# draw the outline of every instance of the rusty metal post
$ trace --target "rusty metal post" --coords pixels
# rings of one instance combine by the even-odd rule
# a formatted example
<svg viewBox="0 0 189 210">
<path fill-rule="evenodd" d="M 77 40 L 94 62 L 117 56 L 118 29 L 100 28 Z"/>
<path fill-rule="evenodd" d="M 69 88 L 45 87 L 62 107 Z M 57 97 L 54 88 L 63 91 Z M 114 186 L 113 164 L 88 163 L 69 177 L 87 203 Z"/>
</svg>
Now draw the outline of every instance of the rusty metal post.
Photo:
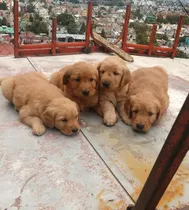
<svg viewBox="0 0 189 210">
<path fill-rule="evenodd" d="M 56 55 L 56 35 L 57 23 L 57 19 L 55 16 L 52 21 L 52 55 Z"/>
<path fill-rule="evenodd" d="M 189 137 L 188 133 L 189 127 L 188 120 L 189 122 L 189 95 L 188 95 L 180 112 L 168 136 L 158 157 L 146 182 L 142 191 L 135 205 L 132 210 L 155 210 L 155 209 L 164 193 L 185 156 L 189 149 Z M 131 209 L 131 207 L 127 208 Z"/>
<path fill-rule="evenodd" d="M 122 35 L 122 49 L 125 50 L 126 46 L 127 39 L 128 33 L 129 21 L 131 9 L 131 5 L 127 5 L 125 16 L 125 21 L 123 26 Z"/>
<path fill-rule="evenodd" d="M 151 56 L 154 42 L 157 28 L 157 25 L 155 24 L 153 24 L 152 30 L 150 38 L 149 47 L 148 55 Z"/>
<path fill-rule="evenodd" d="M 89 47 L 90 43 L 91 30 L 92 26 L 92 1 L 89 1 L 88 4 L 87 20 L 86 28 L 86 31 L 85 40 L 86 38 L 85 43 L 86 41 L 85 47 L 86 51 Z"/>
<path fill-rule="evenodd" d="M 178 23 L 176 34 L 176 36 L 174 41 L 173 50 L 172 57 L 173 59 L 176 55 L 176 52 L 179 41 L 180 34 L 183 22 L 184 18 L 184 16 L 180 16 Z"/>
<path fill-rule="evenodd" d="M 19 27 L 18 12 L 18 0 L 14 0 L 14 55 L 17 59 L 19 56 Z"/>
</svg>

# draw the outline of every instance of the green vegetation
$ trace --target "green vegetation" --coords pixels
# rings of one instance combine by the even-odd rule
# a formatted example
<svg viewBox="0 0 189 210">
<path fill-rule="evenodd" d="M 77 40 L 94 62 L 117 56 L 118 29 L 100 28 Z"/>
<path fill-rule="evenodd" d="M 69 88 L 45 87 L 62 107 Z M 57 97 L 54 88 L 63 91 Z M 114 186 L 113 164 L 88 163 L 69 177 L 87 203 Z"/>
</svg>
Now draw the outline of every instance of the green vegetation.
<svg viewBox="0 0 189 210">
<path fill-rule="evenodd" d="M 148 15 L 145 20 L 145 23 L 150 24 L 155 24 L 156 22 L 155 17 L 150 15 Z"/>
<path fill-rule="evenodd" d="M 166 34 L 156 34 L 157 39 L 162 39 L 166 41 L 168 41 L 168 38 Z"/>
<path fill-rule="evenodd" d="M 45 33 L 48 35 L 48 29 L 47 25 L 43 20 L 43 18 L 38 15 L 40 14 L 34 14 L 34 16 L 32 16 L 30 15 L 29 21 L 31 22 L 27 25 L 26 26 L 26 31 L 28 31 L 32 32 L 36 34 Z"/>
<path fill-rule="evenodd" d="M 179 39 L 179 43 L 184 43 L 186 38 L 185 35 L 184 37 L 180 37 Z"/>
<path fill-rule="evenodd" d="M 70 2 L 76 4 L 80 2 L 77 0 L 69 0 Z"/>
<path fill-rule="evenodd" d="M 162 23 L 167 24 L 168 23 L 173 24 L 177 24 L 179 19 L 179 16 L 177 15 L 169 15 L 165 18 L 163 18 L 163 17 L 159 15 L 156 20 L 158 24 L 159 23 Z M 188 25 L 189 25 L 189 18 L 188 17 L 184 17 L 184 21 L 183 24 Z"/>
<path fill-rule="evenodd" d="M 0 18 L 0 26 L 4 25 L 8 26 L 7 20 L 4 16 L 1 20 Z"/>
<path fill-rule="evenodd" d="M 149 29 L 147 25 L 143 23 L 139 23 L 135 22 L 136 23 L 130 23 L 130 27 L 133 27 L 135 31 L 136 35 L 136 43 L 139 44 L 147 44 L 149 43 L 148 38 L 148 33 L 146 33 L 150 30 Z"/>
<path fill-rule="evenodd" d="M 7 3 L 3 2 L 1 3 L 0 4 L 0 10 L 7 10 L 8 9 L 6 4 Z"/>
<path fill-rule="evenodd" d="M 121 7 L 125 6 L 125 4 L 124 0 L 112 0 L 108 2 L 107 5 L 110 6 L 117 6 Z"/>
<path fill-rule="evenodd" d="M 27 12 L 30 13 L 34 13 L 35 11 L 35 6 L 31 3 L 27 5 Z"/>
<path fill-rule="evenodd" d="M 141 12 L 139 7 L 138 9 L 134 11 L 132 15 L 135 17 L 137 17 L 139 20 L 142 19 L 143 15 L 142 16 Z"/>
<path fill-rule="evenodd" d="M 77 26 L 75 22 L 75 21 L 74 17 L 70 14 L 69 15 L 66 11 L 65 13 L 61 13 L 61 14 L 57 16 L 57 23 L 62 26 L 64 26 L 67 30 L 68 33 L 72 34 L 76 34 L 78 33 Z"/>
<path fill-rule="evenodd" d="M 79 32 L 79 34 L 84 34 L 86 29 L 86 26 L 84 22 L 83 22 Z"/>
<path fill-rule="evenodd" d="M 148 45 L 149 43 L 149 38 L 148 40 L 149 34 L 151 31 L 151 27 L 147 26 L 145 23 L 133 22 L 135 23 L 130 23 L 129 27 L 133 27 L 135 31 L 136 35 L 136 43 L 139 44 L 144 44 Z M 158 44 L 156 39 L 155 37 L 154 44 L 155 45 L 157 46 Z"/>
<path fill-rule="evenodd" d="M 32 4 L 36 1 L 34 0 L 29 0 L 28 3 L 27 8 L 27 12 L 30 13 L 34 13 L 35 11 L 35 5 Z"/>
</svg>

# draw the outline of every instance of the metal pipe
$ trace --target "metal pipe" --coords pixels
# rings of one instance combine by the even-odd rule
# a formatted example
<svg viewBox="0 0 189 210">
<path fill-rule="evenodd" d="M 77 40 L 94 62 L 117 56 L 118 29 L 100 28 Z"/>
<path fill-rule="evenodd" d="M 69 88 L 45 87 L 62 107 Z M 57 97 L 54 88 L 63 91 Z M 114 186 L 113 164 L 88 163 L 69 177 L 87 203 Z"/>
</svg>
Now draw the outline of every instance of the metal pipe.
<svg viewBox="0 0 189 210">
<path fill-rule="evenodd" d="M 122 33 L 122 47 L 120 47 L 124 50 L 126 46 L 127 39 L 128 33 L 129 21 L 131 9 L 131 5 L 127 5 L 125 16 L 125 20 Z"/>
<path fill-rule="evenodd" d="M 19 32 L 18 27 L 19 29 L 19 25 L 18 21 L 19 23 L 18 14 L 18 0 L 14 0 L 14 55 L 17 59 L 19 56 Z"/>
<path fill-rule="evenodd" d="M 52 55 L 56 55 L 56 35 L 57 23 L 57 19 L 55 16 L 52 21 Z"/>
<path fill-rule="evenodd" d="M 176 52 L 179 41 L 180 34 L 182 26 L 184 20 L 184 16 L 180 16 L 178 23 L 176 34 L 176 36 L 174 41 L 173 50 L 172 57 L 173 59 L 176 55 Z"/>
<path fill-rule="evenodd" d="M 86 29 L 86 33 L 85 38 L 86 36 L 86 42 L 85 47 L 86 49 L 89 48 L 90 40 L 91 33 L 92 23 L 92 1 L 89 1 L 88 3 L 88 7 L 87 22 Z"/>
<path fill-rule="evenodd" d="M 155 24 L 153 24 L 152 30 L 150 38 L 149 47 L 148 55 L 151 56 L 153 48 L 153 46 L 155 38 L 157 27 L 157 25 Z"/>
</svg>

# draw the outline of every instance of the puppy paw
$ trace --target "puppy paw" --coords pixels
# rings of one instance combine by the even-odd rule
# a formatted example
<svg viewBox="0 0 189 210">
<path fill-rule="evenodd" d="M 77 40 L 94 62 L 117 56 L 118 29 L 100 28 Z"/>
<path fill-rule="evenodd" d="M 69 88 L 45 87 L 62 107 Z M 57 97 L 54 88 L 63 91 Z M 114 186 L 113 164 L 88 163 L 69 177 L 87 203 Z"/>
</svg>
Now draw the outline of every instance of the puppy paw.
<svg viewBox="0 0 189 210">
<path fill-rule="evenodd" d="M 40 136 L 44 134 L 46 130 L 45 126 L 41 124 L 42 125 L 37 124 L 33 126 L 32 130 L 34 135 Z"/>
<path fill-rule="evenodd" d="M 109 127 L 114 126 L 118 120 L 118 119 L 117 115 L 112 115 L 114 116 L 109 116 L 108 118 L 104 118 L 104 124 L 108 126 Z"/>
</svg>

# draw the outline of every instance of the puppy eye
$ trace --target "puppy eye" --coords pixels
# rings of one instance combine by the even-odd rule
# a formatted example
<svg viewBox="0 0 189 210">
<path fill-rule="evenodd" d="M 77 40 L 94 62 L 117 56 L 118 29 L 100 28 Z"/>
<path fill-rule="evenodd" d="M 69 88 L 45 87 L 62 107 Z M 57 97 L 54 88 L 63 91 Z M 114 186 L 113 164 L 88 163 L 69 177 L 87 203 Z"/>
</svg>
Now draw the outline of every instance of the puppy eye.
<svg viewBox="0 0 189 210">
<path fill-rule="evenodd" d="M 154 114 L 151 112 L 149 112 L 148 115 L 151 116 Z"/>
<path fill-rule="evenodd" d="M 80 78 L 76 78 L 75 80 L 76 82 L 80 82 Z"/>
<path fill-rule="evenodd" d="M 61 120 L 63 121 L 61 122 L 65 122 L 69 121 L 65 118 Z"/>
<path fill-rule="evenodd" d="M 115 74 L 116 76 L 120 74 L 118 72 L 114 72 L 114 76 Z"/>
<path fill-rule="evenodd" d="M 136 114 L 137 112 L 138 114 L 138 110 L 134 110 L 136 111 L 131 111 Z"/>
<path fill-rule="evenodd" d="M 101 72 L 103 75 L 105 71 L 101 71 Z"/>
<path fill-rule="evenodd" d="M 93 81 L 95 80 L 92 78 L 90 78 L 91 83 Z"/>
</svg>

